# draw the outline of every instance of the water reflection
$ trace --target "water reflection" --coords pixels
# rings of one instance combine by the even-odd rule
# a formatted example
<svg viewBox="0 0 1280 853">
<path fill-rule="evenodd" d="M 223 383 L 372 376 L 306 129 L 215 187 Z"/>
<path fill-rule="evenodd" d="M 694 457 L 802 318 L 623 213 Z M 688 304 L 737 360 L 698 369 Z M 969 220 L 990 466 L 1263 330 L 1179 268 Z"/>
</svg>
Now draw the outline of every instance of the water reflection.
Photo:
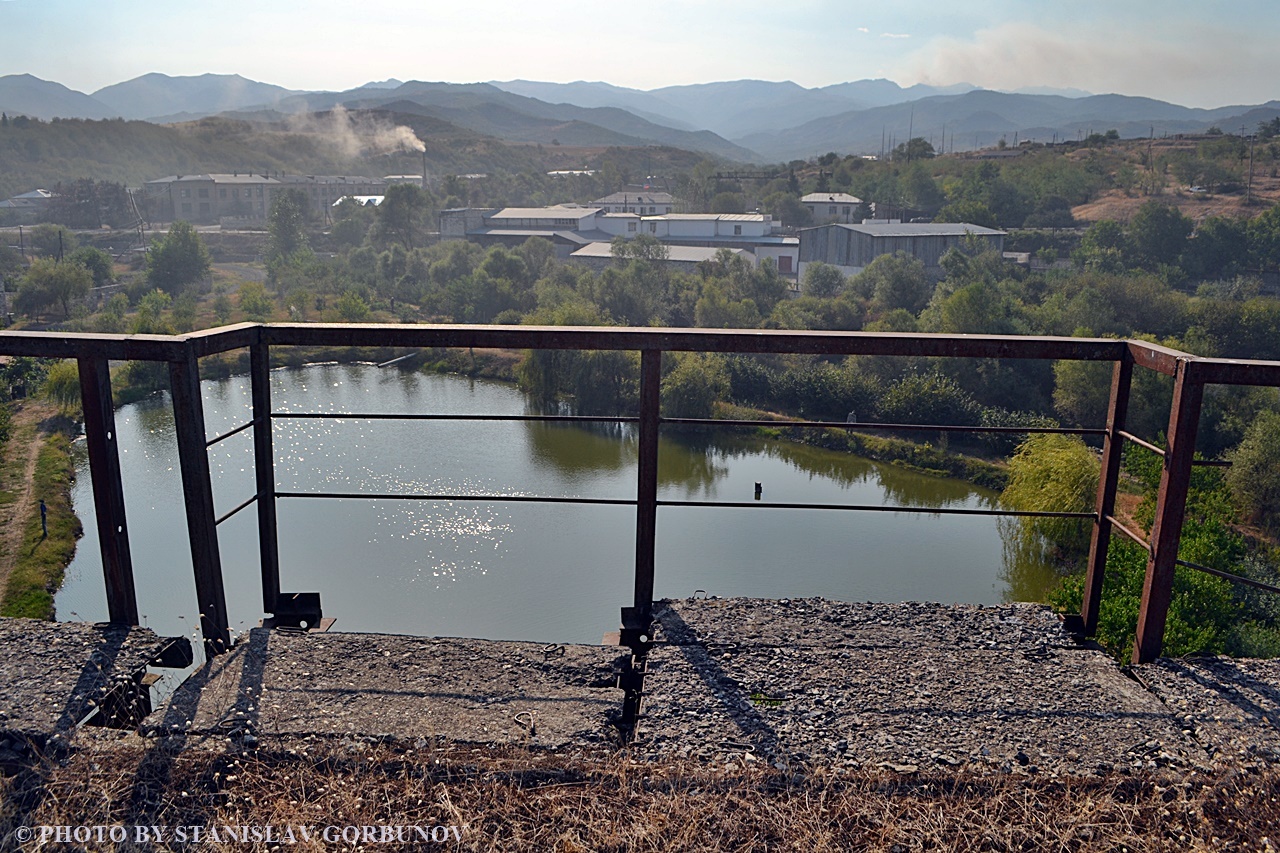
<svg viewBox="0 0 1280 853">
<path fill-rule="evenodd" d="M 282 588 L 319 591 L 340 629 L 590 642 L 614 627 L 631 594 L 635 517 L 632 507 L 456 500 L 387 500 L 373 495 L 527 495 L 635 499 L 637 448 L 635 425 L 482 421 L 365 420 L 341 418 L 274 420 L 276 488 L 286 492 L 327 491 L 368 495 L 360 500 L 289 498 L 278 501 Z M 724 595 L 777 596 L 821 595 L 842 600 L 928 600 L 988 603 L 1043 594 L 1028 563 L 1010 561 L 993 518 L 944 515 L 783 510 L 769 504 L 814 503 L 917 507 L 990 507 L 995 494 L 964 484 L 805 445 L 722 432 L 663 434 L 659 456 L 659 498 L 752 503 L 749 509 L 663 507 L 658 513 L 657 594 L 686 596 L 699 587 Z M 171 410 L 167 396 L 158 395 L 122 408 L 117 417 L 140 606 L 158 631 L 183 632 L 196 619 Z M 508 385 L 356 365 L 333 364 L 271 372 L 273 407 L 278 412 L 523 414 L 531 411 L 526 397 Z M 246 510 L 218 529 L 232 625 L 252 626 L 261 614 L 255 514 Z M 89 522 L 56 607 L 65 618 L 101 619 L 106 613 L 95 527 Z M 253 493 L 252 438 L 248 430 L 210 448 L 216 501 L 223 512 Z M 203 383 L 208 435 L 224 433 L 248 420 L 252 406 L 246 378 Z M 92 518 L 91 480 L 82 462 L 74 499 L 83 519 Z M 764 488 L 759 503 L 752 501 L 756 482 Z"/>
</svg>

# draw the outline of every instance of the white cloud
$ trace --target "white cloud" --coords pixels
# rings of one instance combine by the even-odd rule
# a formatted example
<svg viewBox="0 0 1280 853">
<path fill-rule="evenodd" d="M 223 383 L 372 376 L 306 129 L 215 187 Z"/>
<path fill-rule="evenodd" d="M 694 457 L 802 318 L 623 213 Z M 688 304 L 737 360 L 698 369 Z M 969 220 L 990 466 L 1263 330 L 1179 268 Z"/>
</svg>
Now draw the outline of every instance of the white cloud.
<svg viewBox="0 0 1280 853">
<path fill-rule="evenodd" d="M 880 38 L 899 39 L 906 39 L 910 38 L 910 34 L 885 32 L 880 35 Z"/>
<path fill-rule="evenodd" d="M 870 32 L 869 28 L 865 27 L 859 27 L 858 26 L 857 31 L 863 33 L 868 33 Z"/>
</svg>

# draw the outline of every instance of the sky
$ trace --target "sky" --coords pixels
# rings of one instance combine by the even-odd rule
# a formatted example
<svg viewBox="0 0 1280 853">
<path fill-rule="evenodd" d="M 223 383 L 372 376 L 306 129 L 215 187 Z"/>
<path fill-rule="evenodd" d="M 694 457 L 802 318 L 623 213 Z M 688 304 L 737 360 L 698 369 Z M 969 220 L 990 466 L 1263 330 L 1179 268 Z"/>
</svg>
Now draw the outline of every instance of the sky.
<svg viewBox="0 0 1280 853">
<path fill-rule="evenodd" d="M 468 82 L 520 79 L 566 82 L 590 79 L 638 89 L 738 79 L 791 80 L 807 88 L 882 76 L 903 85 L 968 83 L 989 88 L 1055 87 L 1153 97 L 1189 106 L 1209 107 L 1280 100 L 1280 2 L 1273 0 L 958 0 L 653 0 L 631 3 L 548 0 L 251 0 L 0 0 L 0 75 L 28 73 L 87 93 L 152 71 L 176 76 L 230 72 L 297 90 L 343 90 L 386 79 Z"/>
</svg>

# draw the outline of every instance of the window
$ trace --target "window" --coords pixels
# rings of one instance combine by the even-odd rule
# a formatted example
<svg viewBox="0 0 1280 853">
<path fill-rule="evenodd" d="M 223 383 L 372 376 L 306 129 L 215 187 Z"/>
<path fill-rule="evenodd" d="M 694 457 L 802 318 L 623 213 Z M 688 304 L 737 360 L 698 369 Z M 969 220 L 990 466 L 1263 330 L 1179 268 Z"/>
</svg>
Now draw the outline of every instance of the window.
<svg viewBox="0 0 1280 853">
<path fill-rule="evenodd" d="M 186 188 L 180 190 L 180 197 L 185 198 L 190 198 L 190 189 L 184 189 Z"/>
<path fill-rule="evenodd" d="M 657 228 L 656 227 L 656 223 L 649 223 L 649 231 L 652 233 L 656 233 Z"/>
<path fill-rule="evenodd" d="M 210 214 L 210 202 L 201 202 L 199 205 L 200 213 L 206 215 Z"/>
<path fill-rule="evenodd" d="M 227 190 L 224 188 L 219 188 L 219 197 L 223 199 L 227 198 Z"/>
<path fill-rule="evenodd" d="M 637 223 L 633 222 L 628 222 L 628 232 L 637 232 Z"/>
<path fill-rule="evenodd" d="M 734 225 L 734 236 L 742 236 L 742 225 Z"/>
<path fill-rule="evenodd" d="M 181 212 L 185 215 L 190 215 L 192 211 L 192 207 L 191 203 L 181 203 Z"/>
<path fill-rule="evenodd" d="M 836 212 L 836 205 L 835 207 L 834 205 L 829 207 L 829 214 L 834 215 Z"/>
<path fill-rule="evenodd" d="M 209 188 L 199 188 L 198 191 L 198 198 L 209 198 Z"/>
<path fill-rule="evenodd" d="M 648 210 L 649 214 L 651 215 L 655 214 L 656 210 L 655 207 L 650 206 Z"/>
</svg>

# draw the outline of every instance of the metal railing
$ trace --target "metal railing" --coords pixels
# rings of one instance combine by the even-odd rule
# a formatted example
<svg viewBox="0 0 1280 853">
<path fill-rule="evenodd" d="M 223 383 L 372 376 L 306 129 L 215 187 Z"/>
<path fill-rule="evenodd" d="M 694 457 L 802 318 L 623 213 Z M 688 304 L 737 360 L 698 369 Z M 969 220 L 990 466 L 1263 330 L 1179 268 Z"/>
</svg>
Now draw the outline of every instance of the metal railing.
<svg viewBox="0 0 1280 853">
<path fill-rule="evenodd" d="M 1147 662 L 1160 655 L 1176 564 L 1259 587 L 1267 585 L 1176 559 L 1192 467 L 1201 463 L 1193 458 L 1203 390 L 1209 384 L 1280 386 L 1280 362 L 1202 358 L 1142 341 L 1049 337 L 595 327 L 416 325 L 242 324 L 177 336 L 0 332 L 0 354 L 77 359 L 110 621 L 137 625 L 138 617 L 109 375 L 110 359 L 167 362 L 202 632 L 208 654 L 225 652 L 231 642 L 217 534 L 217 525 L 252 505 L 257 508 L 263 609 L 279 617 L 308 595 L 280 591 L 276 504 L 280 498 L 323 498 L 526 501 L 636 506 L 636 533 L 633 600 L 622 611 L 621 643 L 642 655 L 651 642 L 658 507 L 705 506 L 880 511 L 1087 518 L 1094 522 L 1079 626 L 1085 635 L 1096 633 L 1108 545 L 1113 528 L 1136 541 L 1149 552 L 1133 660 Z M 804 503 L 773 504 L 658 500 L 658 435 L 663 424 L 871 430 L 1012 433 L 1066 433 L 1102 436 L 1102 462 L 1095 508 L 1090 512 L 1024 512 L 995 509 L 916 508 Z M 1106 428 L 992 427 L 812 421 L 718 421 L 660 416 L 662 354 L 681 351 L 1097 361 L 1113 363 Z M 273 420 L 322 417 L 351 419 L 510 420 L 631 423 L 637 425 L 639 452 L 635 499 L 612 499 L 495 495 L 424 495 L 277 491 L 272 443 Z M 334 414 L 272 412 L 269 375 L 271 350 L 276 347 L 487 348 L 640 352 L 639 416 Z M 247 348 L 250 353 L 252 420 L 212 439 L 206 435 L 198 366 L 201 357 Z M 1122 448 L 1127 441 L 1157 452 L 1164 459 L 1149 542 L 1114 518 Z M 207 449 L 225 438 L 253 429 L 256 493 L 220 517 L 215 514 Z M 1164 450 L 1126 430 L 1134 367 L 1171 376 L 1175 383 Z"/>
</svg>

